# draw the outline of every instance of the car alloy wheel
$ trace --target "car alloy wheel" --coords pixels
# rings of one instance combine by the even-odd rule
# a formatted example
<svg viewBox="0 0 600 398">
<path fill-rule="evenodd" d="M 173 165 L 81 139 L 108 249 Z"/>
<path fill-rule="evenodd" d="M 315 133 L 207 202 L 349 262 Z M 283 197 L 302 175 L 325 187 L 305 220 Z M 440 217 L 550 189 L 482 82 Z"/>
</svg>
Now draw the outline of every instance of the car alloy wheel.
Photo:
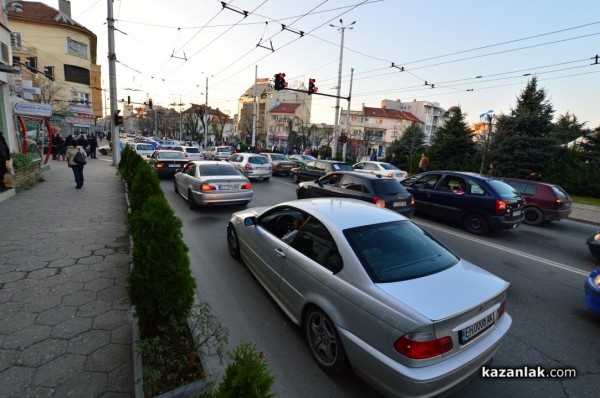
<svg viewBox="0 0 600 398">
<path fill-rule="evenodd" d="M 524 210 L 524 223 L 530 225 L 540 225 L 542 224 L 544 220 L 542 212 L 537 208 L 533 207 L 529 207 Z"/>
<path fill-rule="evenodd" d="M 180 194 L 179 193 L 177 185 L 177 181 L 175 180 L 174 180 L 174 190 L 176 194 Z"/>
<path fill-rule="evenodd" d="M 295 183 L 299 183 L 299 178 L 298 174 L 292 174 L 292 181 Z"/>
<path fill-rule="evenodd" d="M 306 337 L 313 357 L 321 368 L 326 371 L 335 374 L 341 372 L 346 364 L 346 355 L 338 333 L 332 321 L 319 308 L 311 308 L 307 314 L 304 326 Z"/>
<path fill-rule="evenodd" d="M 187 195 L 187 201 L 190 209 L 194 209 L 197 208 L 197 204 L 194 199 L 193 196 L 191 189 L 189 189 Z"/>
<path fill-rule="evenodd" d="M 477 235 L 483 235 L 487 233 L 489 228 L 487 219 L 483 216 L 478 214 L 470 214 L 465 217 L 464 222 L 464 226 L 468 232 Z"/>
<path fill-rule="evenodd" d="M 238 260 L 240 259 L 239 242 L 235 228 L 230 223 L 227 228 L 227 239 L 228 249 L 230 254 L 233 258 Z"/>
</svg>

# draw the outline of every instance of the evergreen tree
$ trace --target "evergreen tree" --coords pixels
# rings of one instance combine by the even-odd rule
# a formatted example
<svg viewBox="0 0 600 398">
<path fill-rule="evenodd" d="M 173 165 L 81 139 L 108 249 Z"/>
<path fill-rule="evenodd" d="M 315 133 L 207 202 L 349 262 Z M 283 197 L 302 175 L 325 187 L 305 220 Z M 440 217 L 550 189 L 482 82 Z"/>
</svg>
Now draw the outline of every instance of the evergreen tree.
<svg viewBox="0 0 600 398">
<path fill-rule="evenodd" d="M 551 103 L 546 98 L 546 90 L 537 88 L 537 81 L 535 77 L 530 80 L 518 99 L 516 106 L 508 115 L 502 115 L 497 119 L 496 132 L 492 138 L 490 153 L 490 160 L 495 162 L 500 175 L 511 177 L 526 177 L 531 171 L 539 172 L 545 169 L 556 146 L 556 141 L 551 138 L 554 130 L 552 120 L 554 111 Z"/>
<path fill-rule="evenodd" d="M 600 126 L 593 131 L 587 134 L 585 139 L 579 146 L 583 153 L 583 159 L 589 164 L 596 165 L 600 165 Z"/>
<path fill-rule="evenodd" d="M 584 135 L 583 128 L 586 122 L 580 123 L 576 116 L 571 114 L 567 111 L 566 115 L 559 115 L 555 124 L 555 129 L 552 135 L 557 141 L 559 145 L 563 145 L 568 143 Z"/>
<path fill-rule="evenodd" d="M 404 130 L 400 139 L 393 141 L 389 149 L 389 153 L 396 156 L 396 166 L 404 170 L 407 170 L 411 175 L 413 172 L 413 164 L 416 171 L 416 163 L 418 163 L 418 159 L 417 154 L 423 151 L 424 147 L 425 135 L 421 126 L 421 125 L 414 122 Z"/>
<path fill-rule="evenodd" d="M 460 107 L 453 107 L 449 110 L 451 115 L 448 121 L 447 120 L 443 127 L 437 129 L 433 142 L 428 151 L 428 154 L 431 161 L 431 169 L 448 169 L 472 171 L 477 169 L 476 144 L 473 139 L 473 132 L 468 126 L 465 120 L 466 115 L 462 113 Z"/>
</svg>

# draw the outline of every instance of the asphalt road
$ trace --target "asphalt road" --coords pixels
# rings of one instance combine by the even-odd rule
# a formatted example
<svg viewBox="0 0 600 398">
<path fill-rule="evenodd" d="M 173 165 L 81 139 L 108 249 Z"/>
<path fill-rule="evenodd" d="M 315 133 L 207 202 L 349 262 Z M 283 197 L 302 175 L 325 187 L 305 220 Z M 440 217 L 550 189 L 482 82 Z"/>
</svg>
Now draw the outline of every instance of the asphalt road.
<svg viewBox="0 0 600 398">
<path fill-rule="evenodd" d="M 470 384 L 453 395 L 459 397 L 475 396 L 514 397 L 528 396 L 579 397 L 595 396 L 600 389 L 600 351 L 595 344 L 600 327 L 600 317 L 588 311 L 583 301 L 583 285 L 585 277 L 598 265 L 587 253 L 585 241 L 598 227 L 566 220 L 541 227 L 522 226 L 512 231 L 497 233 L 484 237 L 475 237 L 456 227 L 415 216 L 414 221 L 431 232 L 459 255 L 510 282 L 507 311 L 513 316 L 513 326 L 494 359 L 493 368 L 541 367 L 545 369 L 577 369 L 577 378 L 531 378 L 495 379 L 478 377 Z M 312 360 L 300 329 L 291 323 L 245 267 L 231 258 L 227 252 L 225 228 L 231 213 L 242 208 L 217 207 L 192 211 L 174 192 L 171 180 L 164 180 L 162 185 L 174 211 L 183 221 L 184 238 L 188 245 L 192 271 L 197 281 L 197 296 L 211 304 L 214 314 L 231 332 L 228 348 L 233 348 L 241 341 L 251 341 L 265 354 L 270 368 L 276 376 L 274 391 L 278 397 L 378 397 L 377 393 L 350 372 L 337 377 L 331 377 L 323 373 Z M 268 182 L 254 181 L 255 197 L 249 206 L 266 206 L 295 198 L 295 186 L 288 178 L 274 177 Z M 224 368 L 214 361 L 210 366 L 215 373 Z"/>
</svg>

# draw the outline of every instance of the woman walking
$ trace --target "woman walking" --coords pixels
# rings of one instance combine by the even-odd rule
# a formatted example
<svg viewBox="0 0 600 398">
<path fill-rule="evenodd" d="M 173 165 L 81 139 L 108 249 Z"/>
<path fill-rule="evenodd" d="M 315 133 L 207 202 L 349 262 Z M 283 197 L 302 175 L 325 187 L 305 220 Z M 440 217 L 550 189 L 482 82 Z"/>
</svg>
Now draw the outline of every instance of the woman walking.
<svg viewBox="0 0 600 398">
<path fill-rule="evenodd" d="M 82 147 L 78 145 L 78 141 L 74 139 L 70 134 L 67 138 L 67 144 L 66 157 L 68 166 L 72 169 L 74 176 L 76 184 L 76 189 L 81 189 L 83 185 L 84 181 L 83 171 L 84 165 L 76 162 L 75 157 L 77 153 L 81 153 L 85 159 L 87 155 Z"/>
</svg>

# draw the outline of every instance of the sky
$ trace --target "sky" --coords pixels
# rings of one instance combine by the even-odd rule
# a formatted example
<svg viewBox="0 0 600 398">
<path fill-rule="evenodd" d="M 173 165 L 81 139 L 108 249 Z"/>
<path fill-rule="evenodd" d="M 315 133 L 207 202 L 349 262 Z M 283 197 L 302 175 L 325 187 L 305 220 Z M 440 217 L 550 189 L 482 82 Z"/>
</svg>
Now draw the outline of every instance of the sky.
<svg viewBox="0 0 600 398">
<path fill-rule="evenodd" d="M 539 88 L 545 89 L 557 117 L 568 112 L 592 129 L 600 126 L 600 61 L 594 58 L 600 53 L 600 1 L 596 0 L 460 0 L 452 2 L 440 0 L 420 1 L 388 0 L 174 0 L 114 0 L 117 97 L 141 103 L 152 97 L 154 104 L 177 109 L 205 103 L 232 116 L 237 112 L 237 99 L 253 84 L 255 76 L 272 79 L 276 73 L 284 73 L 292 89 L 314 77 L 319 93 L 336 95 L 341 56 L 340 96 L 351 98 L 350 110 L 360 110 L 363 106 L 380 107 L 382 99 L 437 102 L 444 109 L 460 105 L 468 123 L 479 122 L 482 113 L 509 114 L 531 76 L 537 76 Z M 71 0 L 71 17 L 98 36 L 97 61 L 102 67 L 104 89 L 109 89 L 107 16 L 109 0 Z M 311 123 L 334 123 L 336 98 L 313 95 Z M 42 0 L 45 4 L 58 9 L 58 0 Z M 349 108 L 345 98 L 339 101 L 341 109 Z M 344 44 L 341 52 L 342 28 Z"/>
</svg>

